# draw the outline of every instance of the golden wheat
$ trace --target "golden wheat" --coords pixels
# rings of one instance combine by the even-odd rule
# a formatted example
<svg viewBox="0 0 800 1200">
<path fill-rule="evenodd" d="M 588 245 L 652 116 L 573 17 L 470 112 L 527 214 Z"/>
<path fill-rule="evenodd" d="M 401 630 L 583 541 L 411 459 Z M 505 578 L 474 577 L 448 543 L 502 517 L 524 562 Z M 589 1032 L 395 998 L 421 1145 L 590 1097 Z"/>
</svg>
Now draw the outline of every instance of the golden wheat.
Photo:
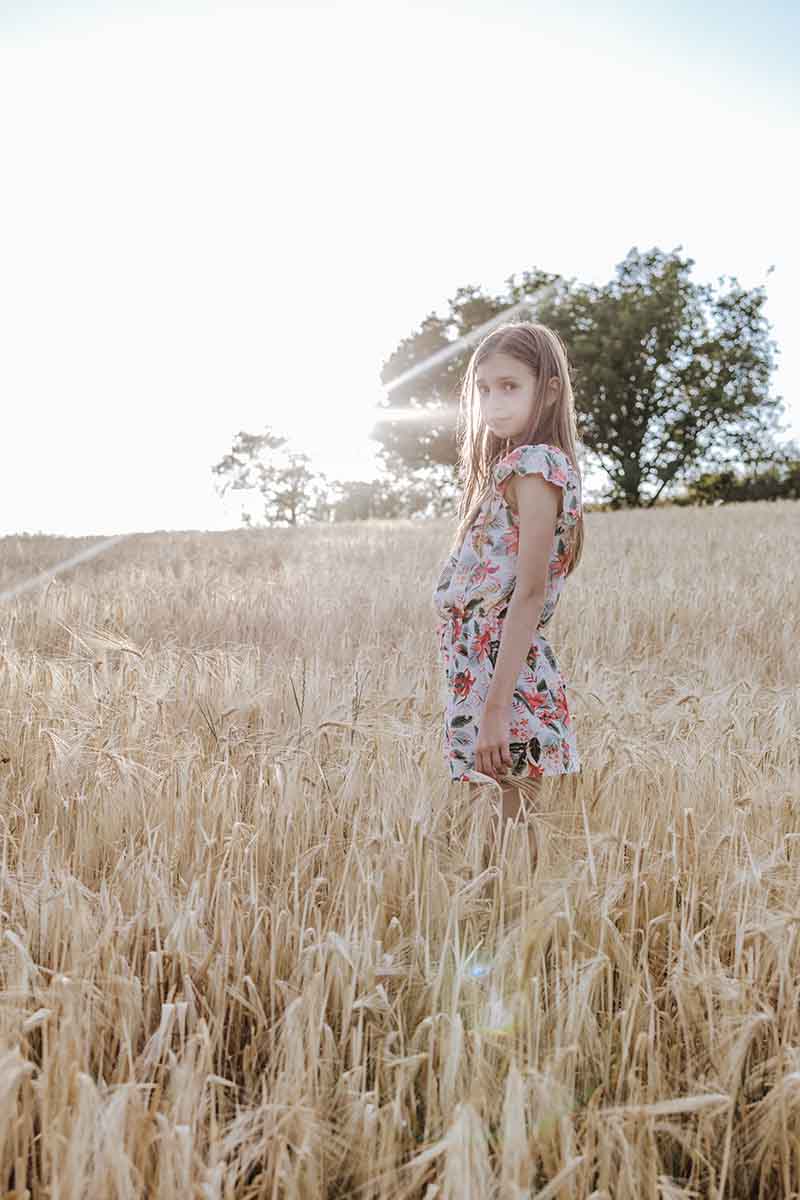
<svg viewBox="0 0 800 1200">
<path fill-rule="evenodd" d="M 583 763 L 581 776 L 545 781 L 536 822 L 541 859 L 532 878 L 518 842 L 492 871 L 481 872 L 492 789 L 473 801 L 448 778 L 441 750 L 443 689 L 429 595 L 451 526 L 413 521 L 219 534 L 139 534 L 0 607 L 0 1196 L 35 1200 L 344 1198 L 381 1200 L 790 1196 L 800 1191 L 799 609 L 800 505 L 785 501 L 718 508 L 588 514 L 585 559 L 568 584 L 549 634 L 565 675 Z M 0 541 L 0 591 L 65 558 L 85 544 L 44 537 Z"/>
</svg>

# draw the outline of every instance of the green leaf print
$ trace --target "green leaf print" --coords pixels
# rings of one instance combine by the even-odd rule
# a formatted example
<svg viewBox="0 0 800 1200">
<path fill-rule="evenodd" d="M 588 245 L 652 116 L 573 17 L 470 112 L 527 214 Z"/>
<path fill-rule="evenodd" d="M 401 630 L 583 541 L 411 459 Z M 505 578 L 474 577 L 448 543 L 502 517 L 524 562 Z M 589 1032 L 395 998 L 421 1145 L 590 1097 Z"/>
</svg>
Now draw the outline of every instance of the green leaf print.
<svg viewBox="0 0 800 1200">
<path fill-rule="evenodd" d="M 541 756 L 541 742 L 537 737 L 533 737 L 528 742 L 522 741 L 509 742 L 509 749 L 512 759 L 512 773 L 522 774 L 522 767 L 528 763 L 538 764 Z"/>
</svg>

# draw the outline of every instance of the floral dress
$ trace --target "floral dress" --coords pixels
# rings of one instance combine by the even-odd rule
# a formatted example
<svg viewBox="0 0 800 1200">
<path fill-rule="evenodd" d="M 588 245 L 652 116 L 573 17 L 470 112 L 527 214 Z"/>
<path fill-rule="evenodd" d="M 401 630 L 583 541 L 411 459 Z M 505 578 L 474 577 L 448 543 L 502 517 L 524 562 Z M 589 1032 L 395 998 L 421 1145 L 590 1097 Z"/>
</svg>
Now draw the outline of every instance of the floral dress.
<svg viewBox="0 0 800 1200">
<path fill-rule="evenodd" d="M 582 510 L 581 477 L 560 448 L 542 443 L 515 447 L 494 465 L 490 494 L 481 507 L 458 553 L 452 553 L 441 569 L 432 597 L 439 619 L 437 634 L 447 688 L 443 745 L 452 780 L 482 783 L 488 778 L 475 768 L 475 752 L 482 710 L 496 662 L 505 617 L 515 584 L 519 541 L 519 519 L 505 500 L 506 483 L 512 474 L 539 473 L 562 489 L 562 510 L 557 519 L 549 563 L 545 604 L 513 694 L 509 735 L 512 775 L 535 777 L 579 772 L 581 765 L 563 677 L 550 644 L 542 632 L 551 619 L 564 584 L 570 549 Z"/>
</svg>

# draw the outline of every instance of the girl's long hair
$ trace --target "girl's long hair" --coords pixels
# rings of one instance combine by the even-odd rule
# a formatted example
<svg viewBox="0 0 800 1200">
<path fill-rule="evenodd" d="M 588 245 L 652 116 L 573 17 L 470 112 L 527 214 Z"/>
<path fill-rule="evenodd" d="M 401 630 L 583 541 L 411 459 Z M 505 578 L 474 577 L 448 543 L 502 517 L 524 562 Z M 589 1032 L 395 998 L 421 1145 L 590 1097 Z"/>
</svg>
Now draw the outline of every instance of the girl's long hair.
<svg viewBox="0 0 800 1200">
<path fill-rule="evenodd" d="M 480 342 L 473 352 L 461 385 L 456 431 L 459 479 L 463 486 L 457 509 L 458 524 L 452 551 L 457 553 L 481 506 L 491 491 L 493 467 L 514 447 L 508 438 L 500 438 L 484 423 L 475 378 L 478 367 L 491 353 L 509 354 L 530 369 L 535 377 L 533 406 L 529 425 L 515 444 L 547 443 L 562 449 L 580 478 L 576 451 L 577 435 L 574 401 L 566 347 L 560 336 L 554 329 L 538 322 L 511 322 L 496 327 Z M 584 537 L 582 513 L 574 529 L 568 575 L 574 570 L 581 558 Z M 559 380 L 556 402 L 546 411 L 544 405 L 546 384 L 554 377 Z"/>
</svg>

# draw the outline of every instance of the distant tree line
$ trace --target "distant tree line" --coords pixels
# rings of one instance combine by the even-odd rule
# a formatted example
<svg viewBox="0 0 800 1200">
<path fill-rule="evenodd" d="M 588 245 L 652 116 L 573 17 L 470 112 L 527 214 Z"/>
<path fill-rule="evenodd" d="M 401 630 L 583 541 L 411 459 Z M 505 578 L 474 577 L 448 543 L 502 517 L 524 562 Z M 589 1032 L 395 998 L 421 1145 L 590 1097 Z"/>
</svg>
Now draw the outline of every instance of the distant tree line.
<svg viewBox="0 0 800 1200">
<path fill-rule="evenodd" d="M 635 247 L 617 268 L 615 278 L 601 288 L 537 271 L 509 278 L 502 293 L 491 297 L 474 285 L 458 288 L 445 316 L 431 312 L 416 331 L 399 342 L 381 368 L 381 380 L 389 393 L 377 411 L 372 436 L 377 443 L 382 476 L 372 481 L 330 480 L 313 469 L 308 455 L 292 450 L 288 439 L 273 431 L 237 434 L 230 452 L 212 467 L 220 493 L 244 488 L 257 499 L 258 523 L 292 525 L 313 522 L 452 515 L 459 491 L 455 436 L 458 394 L 472 346 L 448 355 L 441 353 L 477 328 L 518 304 L 529 305 L 531 317 L 558 330 L 568 348 L 583 466 L 599 469 L 606 482 L 597 507 L 649 507 L 665 503 L 712 503 L 754 499 L 797 498 L 800 448 L 777 442 L 783 397 L 769 394 L 776 349 L 764 314 L 765 288 L 742 289 L 735 278 L 720 277 L 718 291 L 689 279 L 694 260 L 656 250 L 641 254 Z M 244 523 L 253 524 L 254 514 L 244 513 Z"/>
<path fill-rule="evenodd" d="M 783 464 L 777 463 L 755 472 L 744 474 L 729 470 L 701 475 L 688 486 L 686 496 L 676 497 L 675 503 L 692 504 L 725 503 L 752 500 L 800 499 L 800 461 L 794 460 Z"/>
</svg>

